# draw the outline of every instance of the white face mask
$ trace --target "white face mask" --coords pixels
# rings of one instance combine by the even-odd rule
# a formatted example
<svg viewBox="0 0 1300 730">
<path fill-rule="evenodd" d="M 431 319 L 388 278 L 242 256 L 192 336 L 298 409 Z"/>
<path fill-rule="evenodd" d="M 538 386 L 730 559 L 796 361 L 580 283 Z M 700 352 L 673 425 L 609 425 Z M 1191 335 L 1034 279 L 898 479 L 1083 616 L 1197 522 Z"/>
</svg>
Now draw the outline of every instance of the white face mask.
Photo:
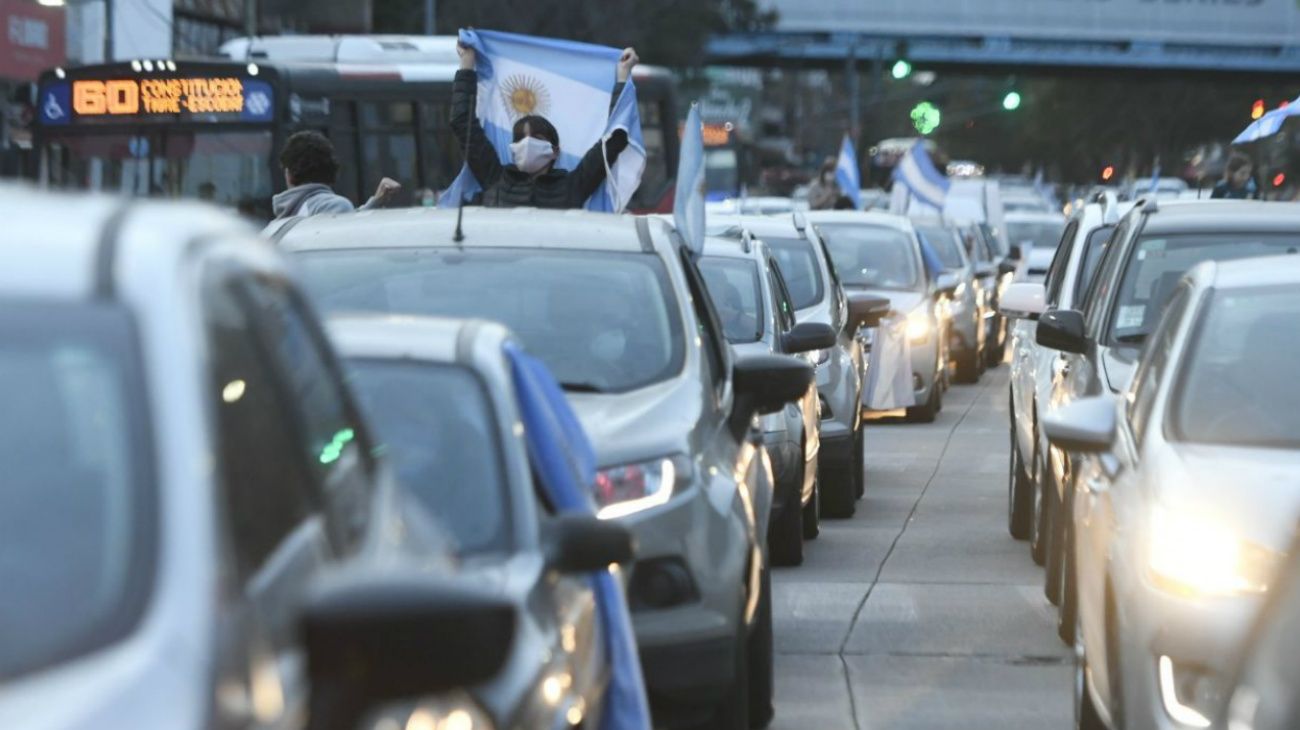
<svg viewBox="0 0 1300 730">
<path fill-rule="evenodd" d="M 522 171 L 528 174 L 533 174 L 539 172 L 555 160 L 556 155 L 553 145 L 549 142 L 530 137 L 524 137 L 517 142 L 512 143 L 510 147 L 514 164 Z"/>
</svg>

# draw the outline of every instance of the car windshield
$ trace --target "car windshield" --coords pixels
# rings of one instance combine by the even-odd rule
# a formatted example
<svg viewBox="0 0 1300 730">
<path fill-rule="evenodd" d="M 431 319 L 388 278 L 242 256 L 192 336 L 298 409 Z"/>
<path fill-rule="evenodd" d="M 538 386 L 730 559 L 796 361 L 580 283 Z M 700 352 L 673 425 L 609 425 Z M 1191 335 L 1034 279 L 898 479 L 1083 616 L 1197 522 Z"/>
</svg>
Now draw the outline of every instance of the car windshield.
<svg viewBox="0 0 1300 730">
<path fill-rule="evenodd" d="M 1300 318 L 1300 291 L 1290 286 L 1217 291 L 1213 294 L 1183 360 L 1186 368 L 1176 396 L 1173 417 L 1175 430 L 1183 440 L 1200 443 L 1295 449 L 1300 448 L 1300 389 L 1295 388 L 1295 364 L 1300 361 L 1300 329 L 1292 325 Z"/>
<path fill-rule="evenodd" d="M 838 276 L 845 286 L 851 286 L 906 290 L 918 289 L 922 281 L 916 241 L 906 231 L 880 226 L 838 224 L 821 227 Z"/>
<path fill-rule="evenodd" d="M 76 656 L 115 639 L 133 624 L 147 593 L 154 520 L 148 449 L 129 322 L 121 310 L 79 306 L 61 310 L 6 303 L 0 310 L 0 381 L 8 385 L 0 415 L 0 536 L 0 584 L 6 587 L 0 606 L 0 677 L 10 677 Z"/>
<path fill-rule="evenodd" d="M 1110 343 L 1123 346 L 1140 345 L 1154 328 L 1177 283 L 1189 269 L 1206 260 L 1230 260 L 1292 252 L 1300 248 L 1300 234 L 1286 233 L 1225 233 L 1154 235 L 1140 239 L 1130 253 L 1113 308 L 1110 332 Z"/>
<path fill-rule="evenodd" d="M 447 528 L 464 554 L 506 551 L 510 547 L 509 490 L 505 482 L 502 451 L 491 403 L 479 379 L 464 367 L 392 360 L 357 359 L 348 363 L 349 377 L 402 484 Z"/>
<path fill-rule="evenodd" d="M 657 255 L 536 249 L 373 249 L 304 251 L 298 258 L 307 288 L 322 307 L 331 311 L 372 311 L 487 319 L 501 322 L 512 330 L 532 354 L 541 358 L 568 389 L 596 392 L 624 392 L 664 380 L 682 371 L 685 355 L 685 335 L 666 269 Z"/>
<path fill-rule="evenodd" d="M 726 339 L 733 344 L 739 344 L 756 342 L 762 337 L 764 320 L 758 272 L 755 262 L 749 260 L 706 256 L 700 259 L 700 266 L 709 294 L 723 326 Z"/>
<path fill-rule="evenodd" d="M 1082 296 L 1090 287 L 1100 262 L 1109 245 L 1115 226 L 1107 225 L 1093 230 L 1087 237 L 1082 255 L 1076 282 L 1076 305 L 1082 304 Z"/>
<path fill-rule="evenodd" d="M 1060 243 L 1065 225 L 1064 221 L 1006 221 L 1007 239 L 1013 245 L 1023 245 L 1027 243 L 1032 245 L 1034 251 L 1055 251 Z"/>
<path fill-rule="evenodd" d="M 822 300 L 825 285 L 812 243 L 805 238 L 792 238 L 774 237 L 764 239 L 777 261 L 796 309 L 804 309 L 815 305 Z"/>
<path fill-rule="evenodd" d="M 945 269 L 959 269 L 965 267 L 965 261 L 961 252 L 961 245 L 954 230 L 945 227 L 936 225 L 917 225 L 917 230 L 923 235 L 937 254 Z"/>
</svg>

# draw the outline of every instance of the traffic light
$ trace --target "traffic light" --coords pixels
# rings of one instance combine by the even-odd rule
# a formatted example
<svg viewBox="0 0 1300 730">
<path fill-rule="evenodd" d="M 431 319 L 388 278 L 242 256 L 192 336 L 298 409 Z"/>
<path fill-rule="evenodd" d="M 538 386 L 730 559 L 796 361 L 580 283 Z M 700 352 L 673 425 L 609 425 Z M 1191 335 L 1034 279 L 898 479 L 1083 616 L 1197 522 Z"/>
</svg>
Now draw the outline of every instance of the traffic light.
<svg viewBox="0 0 1300 730">
<path fill-rule="evenodd" d="M 1103 169 L 1101 173 L 1101 179 L 1104 181 L 1109 181 L 1114 177 L 1115 170 L 1114 166 L 1110 165 L 1106 165 Z"/>
<path fill-rule="evenodd" d="M 1262 99 L 1256 99 L 1252 105 L 1251 112 L 1251 117 L 1254 121 L 1259 119 L 1265 114 L 1265 101 Z"/>
<path fill-rule="evenodd" d="M 922 101 L 911 110 L 910 117 L 916 130 L 923 135 L 928 135 L 932 133 L 941 125 L 941 113 L 938 107 L 928 101 Z"/>
<path fill-rule="evenodd" d="M 1286 177 L 1285 173 L 1279 172 L 1274 177 L 1272 180 L 1273 187 L 1277 188 L 1282 186 L 1286 182 Z"/>
<path fill-rule="evenodd" d="M 892 67 L 891 72 L 892 77 L 897 80 L 901 80 L 909 76 L 912 72 L 912 65 L 905 59 L 899 58 Z"/>
<path fill-rule="evenodd" d="M 1002 105 L 1005 110 L 1009 111 L 1013 111 L 1019 108 L 1022 100 L 1021 96 L 1018 92 L 1013 90 L 1007 93 L 1002 100 Z"/>
</svg>

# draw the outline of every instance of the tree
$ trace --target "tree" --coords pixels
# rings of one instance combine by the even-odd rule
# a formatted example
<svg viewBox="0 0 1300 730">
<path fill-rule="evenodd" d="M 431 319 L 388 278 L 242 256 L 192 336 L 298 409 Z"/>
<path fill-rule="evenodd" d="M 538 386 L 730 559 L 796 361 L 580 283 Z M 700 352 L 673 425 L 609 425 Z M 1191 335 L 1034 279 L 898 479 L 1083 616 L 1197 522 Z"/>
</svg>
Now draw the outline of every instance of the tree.
<svg viewBox="0 0 1300 730">
<path fill-rule="evenodd" d="M 437 0 L 437 25 L 439 32 L 449 34 L 458 28 L 473 27 L 582 41 L 617 47 L 636 46 L 644 62 L 675 67 L 696 66 L 702 64 L 705 43 L 711 34 L 771 27 L 776 14 L 760 10 L 756 0 L 567 0 L 557 3 L 540 0 Z M 374 24 L 376 32 L 419 33 L 423 27 L 424 0 L 374 0 Z"/>
</svg>

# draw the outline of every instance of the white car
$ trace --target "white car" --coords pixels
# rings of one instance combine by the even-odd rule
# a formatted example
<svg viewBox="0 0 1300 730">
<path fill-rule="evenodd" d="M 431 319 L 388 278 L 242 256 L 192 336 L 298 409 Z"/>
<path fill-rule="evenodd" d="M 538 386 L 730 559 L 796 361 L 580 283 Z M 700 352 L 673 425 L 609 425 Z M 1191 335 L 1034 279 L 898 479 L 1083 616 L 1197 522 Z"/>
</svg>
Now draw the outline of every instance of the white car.
<svg viewBox="0 0 1300 730">
<path fill-rule="evenodd" d="M 1200 264 L 1176 285 L 1125 392 L 1081 398 L 1044 418 L 1043 428 L 1054 444 L 1075 455 L 1076 491 L 1073 506 L 1074 567 L 1078 591 L 1076 695 L 1077 727 L 1164 730 L 1209 727 L 1231 683 L 1232 663 L 1292 543 L 1300 510 L 1300 388 L 1293 369 L 1300 355 L 1300 258 L 1291 255 Z"/>
<path fill-rule="evenodd" d="M 1061 213 L 1048 210 L 1039 212 L 1021 211 L 1005 213 L 1005 238 L 1010 246 L 1019 248 L 1025 264 L 1019 278 L 1028 281 L 1043 281 L 1062 238 L 1066 221 Z"/>
<path fill-rule="evenodd" d="M 1113 193 L 1106 193 L 1076 211 L 1066 226 L 1063 242 L 1044 282 L 1023 282 L 1012 284 L 1003 295 L 1000 308 L 1010 321 L 1010 426 L 1011 436 L 1008 493 L 1008 529 L 1015 539 L 1030 539 L 1037 560 L 1041 562 L 1043 553 L 1042 542 L 1037 531 L 1043 496 L 1038 485 L 1039 457 L 1046 453 L 1047 443 L 1037 427 L 1039 413 L 1047 410 L 1054 368 L 1059 368 L 1064 359 L 1061 353 L 1038 345 L 1035 340 L 1037 316 L 1047 308 L 1082 309 L 1086 291 L 1112 233 L 1122 215 L 1132 207 L 1132 203 L 1118 203 Z"/>
</svg>

